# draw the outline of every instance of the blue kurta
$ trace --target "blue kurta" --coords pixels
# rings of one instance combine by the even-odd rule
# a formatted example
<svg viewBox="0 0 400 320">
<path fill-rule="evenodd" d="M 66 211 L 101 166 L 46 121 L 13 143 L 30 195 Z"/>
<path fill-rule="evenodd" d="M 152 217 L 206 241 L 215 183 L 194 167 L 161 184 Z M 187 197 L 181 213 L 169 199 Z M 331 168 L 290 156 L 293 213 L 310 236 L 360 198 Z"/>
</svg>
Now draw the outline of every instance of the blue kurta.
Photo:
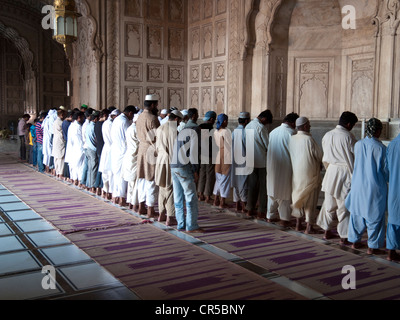
<svg viewBox="0 0 400 320">
<path fill-rule="evenodd" d="M 355 156 L 355 160 L 354 171 L 351 184 L 351 190 L 346 200 L 346 207 L 352 215 L 356 215 L 360 216 L 370 223 L 376 223 L 383 219 L 387 208 L 387 199 L 388 189 L 387 185 L 388 177 L 388 171 L 386 163 L 386 147 L 377 139 L 368 137 L 356 143 L 354 152 Z"/>
<path fill-rule="evenodd" d="M 400 226 L 400 162 L 400 135 L 390 143 L 387 149 L 387 161 L 389 172 L 389 184 L 388 207 L 388 223 Z"/>
</svg>

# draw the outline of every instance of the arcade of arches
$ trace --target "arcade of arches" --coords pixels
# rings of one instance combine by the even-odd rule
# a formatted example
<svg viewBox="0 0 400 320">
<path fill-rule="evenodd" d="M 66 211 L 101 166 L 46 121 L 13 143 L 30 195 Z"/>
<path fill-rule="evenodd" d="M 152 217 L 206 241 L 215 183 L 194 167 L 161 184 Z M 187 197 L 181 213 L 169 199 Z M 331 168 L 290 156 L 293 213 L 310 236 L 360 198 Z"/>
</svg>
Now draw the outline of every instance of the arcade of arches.
<svg viewBox="0 0 400 320">
<path fill-rule="evenodd" d="M 83 16 L 78 21 L 78 41 L 65 50 L 51 39 L 51 30 L 43 30 L 41 24 L 43 4 L 51 4 L 52 0 L 0 0 L 0 105 L 2 117 L 0 127 L 26 112 L 34 114 L 41 110 L 59 106 L 76 107 L 84 103 L 96 109 L 114 105 L 122 108 L 129 104 L 142 105 L 145 94 L 152 93 L 159 95 L 161 107 L 198 108 L 202 114 L 211 109 L 219 113 L 225 112 L 234 119 L 241 110 L 249 111 L 254 117 L 267 108 L 271 109 L 277 121 L 292 111 L 308 117 L 323 127 L 326 122 L 335 121 L 344 110 L 354 111 L 361 120 L 376 116 L 387 124 L 386 139 L 397 136 L 400 113 L 400 41 L 397 33 L 400 20 L 400 0 L 128 0 L 75 0 L 78 12 Z M 350 4 L 354 9 L 356 29 L 346 29 L 341 25 L 346 13 L 341 10 Z"/>
</svg>

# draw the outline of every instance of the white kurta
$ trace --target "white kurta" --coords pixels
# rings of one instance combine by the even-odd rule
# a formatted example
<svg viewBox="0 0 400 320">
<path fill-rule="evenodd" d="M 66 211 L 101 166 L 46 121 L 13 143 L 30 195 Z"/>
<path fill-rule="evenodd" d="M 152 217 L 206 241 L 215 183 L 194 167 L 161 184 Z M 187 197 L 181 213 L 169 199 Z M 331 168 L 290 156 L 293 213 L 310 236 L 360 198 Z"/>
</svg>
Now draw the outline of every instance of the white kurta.
<svg viewBox="0 0 400 320">
<path fill-rule="evenodd" d="M 76 180 L 80 180 L 82 179 L 84 160 L 85 156 L 83 147 L 82 132 L 82 127 L 78 121 L 74 121 L 70 126 L 68 132 L 67 152 L 65 161 L 69 164 L 70 171 L 70 175 L 71 179 Z"/>
<path fill-rule="evenodd" d="M 110 159 L 111 163 L 111 170 L 114 177 L 113 196 L 126 198 L 127 186 L 126 182 L 123 178 L 122 171 L 122 165 L 125 154 L 127 149 L 126 132 L 132 123 L 123 112 L 121 115 L 114 119 L 111 130 L 112 143 L 111 146 L 111 155 Z"/>
<path fill-rule="evenodd" d="M 326 173 L 322 185 L 322 190 L 337 199 L 341 200 L 345 200 L 350 190 L 352 175 L 354 167 L 354 146 L 357 141 L 353 134 L 341 126 L 337 126 L 335 129 L 329 132 L 323 137 L 322 144 L 324 153 L 323 160 L 326 169 Z"/>
<path fill-rule="evenodd" d="M 269 146 L 267 154 L 267 192 L 269 196 L 279 200 L 292 200 L 292 166 L 289 149 L 290 138 L 297 132 L 287 124 L 283 124 L 271 132 L 269 138 Z"/>
<path fill-rule="evenodd" d="M 54 123 L 57 118 L 57 111 L 55 110 L 50 110 L 47 116 L 44 120 L 42 125 L 43 131 L 43 164 L 47 166 L 49 166 L 50 162 L 50 159 L 52 155 L 53 141 L 52 142 L 53 127 Z"/>
<path fill-rule="evenodd" d="M 99 172 L 103 173 L 103 175 L 110 171 L 111 171 L 110 162 L 110 154 L 112 141 L 111 136 L 112 119 L 108 118 L 104 123 L 102 127 L 102 132 L 104 143 L 100 160 L 99 167 Z"/>
<path fill-rule="evenodd" d="M 139 202 L 138 198 L 137 179 L 137 159 L 139 144 L 137 137 L 136 130 L 136 124 L 134 123 L 127 129 L 126 134 L 127 150 L 126 150 L 122 165 L 122 175 L 124 180 L 128 183 L 127 192 L 127 202 L 136 206 Z"/>
<path fill-rule="evenodd" d="M 292 195 L 293 207 L 299 209 L 303 208 L 309 197 L 320 188 L 321 180 L 321 175 L 320 175 L 322 160 L 322 151 L 316 142 L 309 133 L 300 130 L 297 134 L 292 136 L 290 140 L 289 147 L 293 173 L 292 184 Z"/>
<path fill-rule="evenodd" d="M 65 148 L 66 144 L 64 139 L 62 127 L 63 121 L 59 118 L 57 117 L 56 121 L 54 122 L 53 129 L 54 134 L 53 139 L 53 145 L 52 156 L 59 159 L 64 158 L 65 154 Z"/>
</svg>

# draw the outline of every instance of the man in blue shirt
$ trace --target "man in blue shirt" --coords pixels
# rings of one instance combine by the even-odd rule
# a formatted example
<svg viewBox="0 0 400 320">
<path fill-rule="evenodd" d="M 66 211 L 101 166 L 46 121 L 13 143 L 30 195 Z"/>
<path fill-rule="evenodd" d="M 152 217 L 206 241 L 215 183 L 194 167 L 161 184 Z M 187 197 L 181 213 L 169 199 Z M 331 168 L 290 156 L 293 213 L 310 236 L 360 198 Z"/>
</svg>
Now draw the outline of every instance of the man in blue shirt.
<svg viewBox="0 0 400 320">
<path fill-rule="evenodd" d="M 380 120 L 373 118 L 367 122 L 367 137 L 356 143 L 354 152 L 355 158 L 354 170 L 351 185 L 351 190 L 345 202 L 346 207 L 350 213 L 350 221 L 349 226 L 348 241 L 353 243 L 353 249 L 358 249 L 361 245 L 361 238 L 366 229 L 368 233 L 368 254 L 377 254 L 384 245 L 385 237 L 385 214 L 387 206 L 388 183 L 388 172 L 386 162 L 386 148 L 379 139 L 383 126 Z"/>
<path fill-rule="evenodd" d="M 96 193 L 95 183 L 98 170 L 99 162 L 97 151 L 97 142 L 95 132 L 95 123 L 99 121 L 100 113 L 96 111 L 92 113 L 89 119 L 90 121 L 87 126 L 85 134 L 86 134 L 86 145 L 87 147 L 85 151 L 88 162 L 88 172 L 86 184 L 87 187 L 91 193 Z"/>
</svg>

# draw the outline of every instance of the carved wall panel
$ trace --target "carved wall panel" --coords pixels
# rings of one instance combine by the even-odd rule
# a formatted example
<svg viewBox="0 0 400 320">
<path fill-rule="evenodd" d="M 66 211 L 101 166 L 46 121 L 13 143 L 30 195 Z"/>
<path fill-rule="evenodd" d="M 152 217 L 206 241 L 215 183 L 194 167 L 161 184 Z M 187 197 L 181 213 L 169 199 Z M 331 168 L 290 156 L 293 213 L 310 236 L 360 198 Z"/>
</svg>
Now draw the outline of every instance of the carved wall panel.
<svg viewBox="0 0 400 320">
<path fill-rule="evenodd" d="M 194 28 L 191 30 L 190 41 L 190 60 L 198 60 L 200 57 L 200 29 L 198 28 Z"/>
<path fill-rule="evenodd" d="M 163 82 L 164 80 L 164 66 L 161 64 L 148 64 L 147 69 L 147 81 L 150 82 Z"/>
<path fill-rule="evenodd" d="M 184 82 L 184 66 L 168 66 L 168 82 L 171 83 L 178 83 L 183 84 Z"/>
<path fill-rule="evenodd" d="M 217 0 L 216 3 L 216 15 L 220 15 L 226 13 L 227 9 L 227 0 Z"/>
<path fill-rule="evenodd" d="M 148 26 L 147 31 L 148 29 L 147 36 L 147 56 L 148 58 L 157 59 L 163 59 L 163 48 L 164 50 L 163 43 L 163 38 L 164 36 L 163 31 L 163 27 L 159 26 L 155 26 L 151 25 L 152 26 Z"/>
<path fill-rule="evenodd" d="M 212 57 L 213 49 L 213 29 L 212 25 L 206 25 L 202 27 L 202 58 L 205 59 L 210 58 Z"/>
<path fill-rule="evenodd" d="M 142 57 L 143 53 L 142 54 L 143 32 L 143 25 L 139 23 L 127 23 L 126 25 L 126 29 L 125 46 L 126 50 L 125 55 L 129 57 L 138 57 L 138 58 Z"/>
<path fill-rule="evenodd" d="M 169 60 L 174 60 L 183 61 L 184 59 L 184 30 L 182 29 L 170 28 L 168 33 L 168 50 L 169 48 L 168 56 Z"/>
<path fill-rule="evenodd" d="M 225 61 L 221 61 L 223 62 L 216 62 L 215 65 L 215 81 L 224 81 L 225 79 L 225 73 L 226 65 Z"/>
<path fill-rule="evenodd" d="M 168 99 L 169 97 L 168 104 L 168 108 L 175 107 L 181 110 L 185 108 L 184 101 L 184 89 L 178 88 L 169 88 L 168 91 Z"/>
<path fill-rule="evenodd" d="M 227 32 L 226 27 L 227 26 L 226 21 L 218 21 L 215 26 L 216 37 L 215 38 L 215 57 L 227 55 L 226 54 L 226 36 Z"/>
<path fill-rule="evenodd" d="M 217 114 L 225 113 L 225 87 L 223 86 L 217 86 L 219 87 L 215 87 L 215 91 L 214 96 L 215 102 L 214 102 Z"/>
<path fill-rule="evenodd" d="M 199 101 L 199 88 L 191 88 L 190 91 L 190 108 L 195 108 L 199 109 L 200 106 Z"/>
<path fill-rule="evenodd" d="M 202 82 L 208 82 L 212 81 L 212 74 L 213 76 L 212 69 L 212 63 L 207 63 L 202 65 Z"/>
<path fill-rule="evenodd" d="M 348 57 L 350 70 L 351 70 L 351 85 L 349 89 L 348 95 L 350 110 L 356 114 L 361 119 L 369 118 L 374 112 L 373 108 L 374 94 L 374 80 L 375 58 L 367 58 L 360 56 L 356 57 Z"/>
<path fill-rule="evenodd" d="M 185 10 L 184 1 L 186 0 L 170 0 L 170 4 L 168 9 L 169 15 L 169 21 L 173 23 L 178 23 L 183 24 L 185 20 L 184 18 Z"/>
<path fill-rule="evenodd" d="M 198 83 L 200 78 L 200 66 L 198 65 L 192 65 L 190 68 L 190 82 L 193 83 Z"/>
<path fill-rule="evenodd" d="M 200 112 L 203 114 L 210 110 L 214 110 L 214 107 L 212 97 L 212 88 L 210 87 L 203 87 L 201 90 L 201 101 Z"/>
<path fill-rule="evenodd" d="M 331 106 L 332 91 L 333 75 L 332 66 L 333 68 L 333 61 L 318 61 L 318 59 L 304 58 L 297 59 L 296 78 L 298 79 L 295 95 L 297 102 L 297 109 L 298 113 L 304 116 L 315 119 L 327 119 L 329 115 L 329 110 Z"/>
<path fill-rule="evenodd" d="M 143 17 L 143 5 L 142 0 L 125 0 L 125 15 L 129 17 L 134 17 L 139 18 Z"/>
<path fill-rule="evenodd" d="M 143 100 L 143 88 L 141 87 L 126 87 L 125 90 L 125 105 L 128 106 L 126 105 L 142 106 Z"/>
<path fill-rule="evenodd" d="M 201 19 L 200 12 L 201 5 L 201 1 L 197 0 L 190 0 L 189 7 L 189 14 L 190 22 L 193 23 L 198 21 Z"/>
<path fill-rule="evenodd" d="M 147 17 L 150 19 L 159 20 L 163 20 L 164 16 L 164 0 L 146 0 L 147 4 Z"/>
<path fill-rule="evenodd" d="M 127 62 L 125 64 L 125 80 L 128 81 L 139 81 L 139 82 L 143 81 L 143 63 Z"/>
<path fill-rule="evenodd" d="M 204 1 L 203 6 L 204 11 L 203 18 L 203 19 L 207 19 L 212 18 L 214 9 L 214 0 L 202 0 Z"/>
</svg>

